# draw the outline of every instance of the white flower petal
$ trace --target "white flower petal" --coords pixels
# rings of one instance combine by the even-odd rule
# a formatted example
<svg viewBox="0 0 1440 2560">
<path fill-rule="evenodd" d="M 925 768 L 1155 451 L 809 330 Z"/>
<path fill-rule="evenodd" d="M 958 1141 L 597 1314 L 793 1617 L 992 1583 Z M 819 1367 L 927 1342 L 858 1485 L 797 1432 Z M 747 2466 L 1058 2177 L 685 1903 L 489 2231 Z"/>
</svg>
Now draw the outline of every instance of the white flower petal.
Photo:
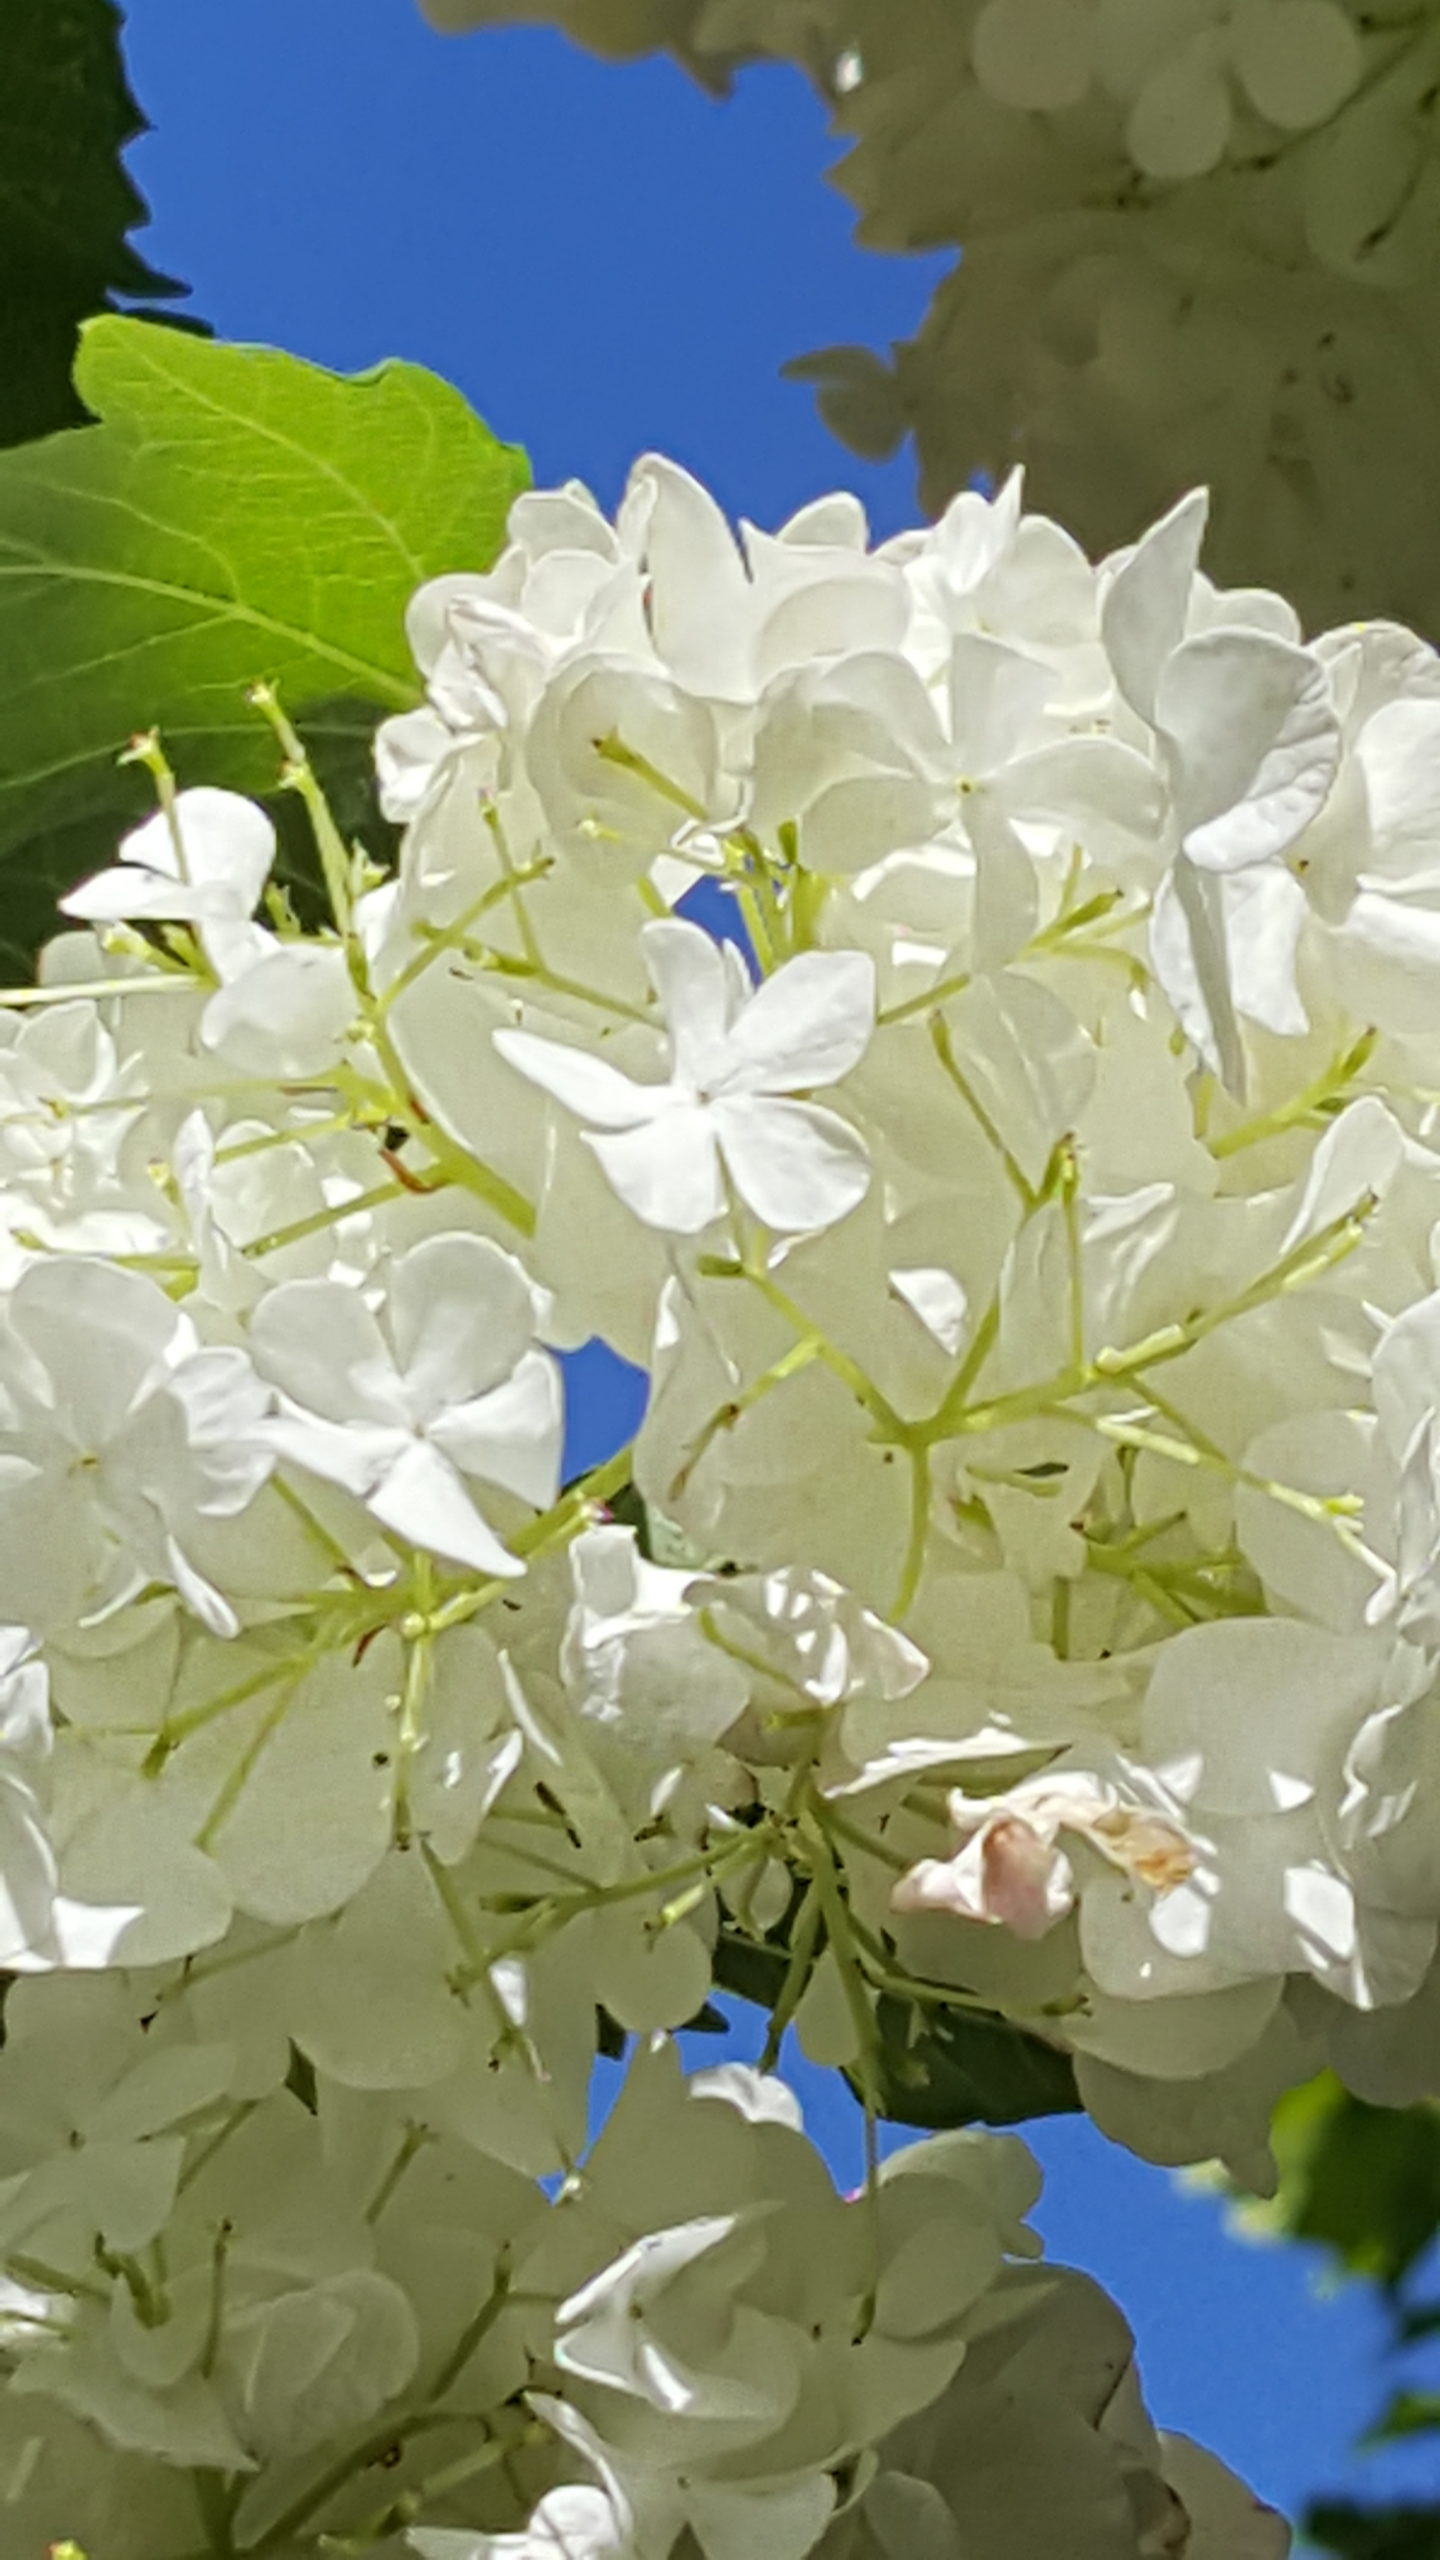
<svg viewBox="0 0 1440 2560">
<path fill-rule="evenodd" d="M 1209 508 L 1208 494 L 1198 489 L 1187 494 L 1113 569 L 1102 610 L 1101 630 L 1122 694 L 1141 719 L 1155 723 L 1155 688 L 1160 673 L 1184 636 Z"/>
<path fill-rule="evenodd" d="M 417 1439 L 408 1444 L 367 1499 L 374 1518 L 414 1544 L 488 1576 L 513 1577 L 523 1574 L 524 1565 L 509 1553 L 479 1513 L 453 1466 L 437 1446 Z"/>
<path fill-rule="evenodd" d="M 426 1436 L 461 1472 L 505 1488 L 543 1510 L 556 1499 L 564 1428 L 564 1398 L 559 1369 L 549 1356 L 538 1350 L 527 1353 L 507 1380 L 484 1395 L 436 1414 Z"/>
<path fill-rule="evenodd" d="M 257 1368 L 298 1405 L 342 1427 L 371 1422 L 404 1429 L 410 1417 L 391 1351 L 360 1290 L 341 1282 L 317 1279 L 283 1282 L 262 1299 L 251 1318 L 250 1341 Z"/>
<path fill-rule="evenodd" d="M 665 1106 L 670 1090 L 668 1085 L 638 1085 L 608 1063 L 577 1047 L 568 1047 L 519 1030 L 501 1029 L 492 1034 L 494 1047 L 506 1062 L 580 1119 L 600 1129 L 629 1130 L 647 1123 Z"/>
<path fill-rule="evenodd" d="M 705 1087 L 718 1072 L 725 1051 L 731 988 L 724 952 L 714 939 L 695 925 L 677 917 L 653 921 L 641 928 L 641 949 L 665 1018 L 671 1046 L 673 1076 L 677 1083 L 693 1090 Z M 594 1120 L 598 1115 L 588 1110 L 585 1116 Z"/>
<path fill-rule="evenodd" d="M 615 1191 L 636 1216 L 649 1226 L 682 1234 L 697 1234 L 718 1217 L 725 1206 L 719 1159 L 710 1113 L 701 1108 L 674 1107 L 646 1123 L 613 1135 L 585 1135 Z"/>
<path fill-rule="evenodd" d="M 756 1096 L 716 1103 L 709 1115 L 729 1172 L 742 1199 L 764 1225 L 780 1233 L 804 1233 L 829 1227 L 848 1215 L 865 1196 L 872 1174 L 862 1137 L 834 1113 L 809 1104 Z"/>
<path fill-rule="evenodd" d="M 779 1094 L 828 1086 L 852 1071 L 864 1054 L 875 1026 L 876 988 L 874 962 L 862 952 L 809 952 L 786 964 L 762 984 L 735 1022 L 729 1040 L 729 1066 L 722 1084 L 710 1089 L 728 1094 Z"/>
<path fill-rule="evenodd" d="M 344 954 L 335 944 L 281 943 L 229 980 L 207 1004 L 202 1024 L 202 1042 L 240 1072 L 278 1078 L 321 1074 L 339 1063 L 358 1009 Z"/>
<path fill-rule="evenodd" d="M 498 1387 L 509 1377 L 530 1347 L 535 1331 L 535 1294 L 521 1264 L 488 1239 L 462 1232 L 430 1236 L 393 1262 L 388 1276 L 386 1304 L 389 1327 L 410 1417 L 418 1423 Z"/>
<path fill-rule="evenodd" d="M 1326 670 L 1313 654 L 1262 633 L 1224 628 L 1188 640 L 1171 656 L 1157 688 L 1156 719 L 1171 749 L 1178 815 L 1186 851 L 1195 863 L 1223 873 L 1282 854 L 1326 802 L 1339 764 L 1339 735 Z"/>
</svg>

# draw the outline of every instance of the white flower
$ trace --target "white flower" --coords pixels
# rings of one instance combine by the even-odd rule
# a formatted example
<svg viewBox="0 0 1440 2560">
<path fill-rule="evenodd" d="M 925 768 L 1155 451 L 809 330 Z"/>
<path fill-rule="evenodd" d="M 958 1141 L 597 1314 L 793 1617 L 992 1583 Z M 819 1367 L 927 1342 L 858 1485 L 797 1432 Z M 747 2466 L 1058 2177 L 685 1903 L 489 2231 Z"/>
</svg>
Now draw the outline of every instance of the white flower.
<svg viewBox="0 0 1440 2560">
<path fill-rule="evenodd" d="M 411 614 L 431 705 L 381 750 L 411 824 L 397 878 L 364 896 L 349 933 L 261 932 L 227 834 L 204 881 L 128 856 L 103 891 L 203 940 L 215 993 L 88 932 L 62 936 L 0 1024 L 0 1720 L 0 1959 L 13 1987 L 0 2072 L 0 2509 L 28 2550 L 74 2537 L 129 2560 L 191 2547 L 190 2471 L 214 2471 L 234 2548 L 405 2540 L 427 2560 L 953 2560 L 967 2540 L 1030 2560 L 1064 2513 L 1067 2560 L 1277 2554 L 1284 2532 L 1233 2482 L 1152 2435 L 1116 2315 L 1074 2279 L 1017 2276 L 1036 2175 L 1021 2147 L 962 2132 L 899 2150 L 858 2196 L 840 2196 L 784 2082 L 734 2062 L 686 2081 L 675 2045 L 734 1956 L 794 1956 L 785 2004 L 810 2059 L 862 2075 L 874 2016 L 890 2080 L 928 2071 L 950 1988 L 1067 2054 L 1095 2124 L 1156 2160 L 1216 2157 L 1263 2186 L 1274 2101 L 1327 2062 L 1375 2104 L 1422 2096 L 1440 1986 L 1439 1027 L 1426 1001 L 1440 657 L 1394 626 L 1300 641 L 1282 598 L 1208 586 L 1194 499 L 1099 570 L 1009 485 L 875 551 L 853 500 L 738 538 L 686 475 L 646 463 L 611 526 L 575 488 L 524 500 L 496 571 L 437 582 Z M 561 1494 L 559 1364 L 593 1327 L 635 1360 L 636 1448 L 586 1474 L 587 1361 Z M 766 981 L 657 904 L 721 860 L 746 865 Z M 615 2028 L 635 2040 L 623 2088 L 597 2132 L 591 2070 Z M 712 0 L 707 31 L 755 23 L 749 0 Z"/>
<path fill-rule="evenodd" d="M 1121 1993 L 1177 1987 L 1188 1977 L 1197 1989 L 1304 1970 L 1360 2008 L 1402 2000 L 1417 1990 L 1436 1948 L 1434 1905 L 1418 1909 L 1413 1876 L 1430 1862 L 1437 1801 L 1433 1780 L 1416 1797 L 1417 1761 L 1426 1761 L 1425 1714 L 1397 1716 L 1394 1684 L 1405 1680 L 1405 1665 L 1379 1637 L 1339 1636 L 1298 1623 L 1242 1619 L 1187 1630 L 1166 1647 L 1155 1666 L 1144 1707 L 1143 1748 L 1177 1803 L 1192 1847 L 1186 1870 L 1166 1880 L 1146 1911 L 1124 1902 L 1105 1881 L 1085 1901 L 1081 1933 L 1088 1963 L 1103 1987 Z M 1377 1844 L 1392 1832 L 1390 1861 Z"/>
<path fill-rule="evenodd" d="M 256 1426 L 256 1444 L 359 1497 L 384 1528 L 483 1573 L 513 1576 L 524 1570 L 479 1513 L 464 1480 L 476 1477 L 544 1508 L 556 1492 L 562 1419 L 557 1372 L 547 1355 L 535 1348 L 536 1300 L 519 1264 L 486 1239 L 458 1233 L 427 1238 L 396 1259 L 387 1273 L 382 1313 L 375 1313 L 360 1290 L 341 1282 L 317 1279 L 282 1283 L 255 1309 L 250 1336 L 258 1368 L 282 1390 L 281 1412 Z"/>
<path fill-rule="evenodd" d="M 563 2485 L 544 2494 L 524 2527 L 492 2534 L 444 2530 L 412 2530 L 407 2539 L 423 2560 L 628 2560 L 633 2550 L 628 2516 L 609 2490 L 581 2483 Z"/>
<path fill-rule="evenodd" d="M 656 652 L 680 685 L 693 695 L 727 705 L 753 702 L 773 676 L 810 661 L 841 658 L 855 649 L 890 648 L 902 638 L 908 615 L 899 567 L 866 548 L 865 518 L 857 500 L 844 494 L 806 508 L 771 537 L 746 524 L 739 544 L 716 501 L 689 473 L 660 455 L 643 455 L 630 474 L 618 524 L 622 540 L 637 553 L 646 575 L 648 621 Z"/>
<path fill-rule="evenodd" d="M 1102 609 L 1102 634 L 1125 702 L 1153 730 L 1172 805 L 1175 855 L 1156 894 L 1151 932 L 1153 966 L 1188 1035 L 1237 1090 L 1245 1078 L 1234 1011 L 1241 1009 L 1283 1032 L 1305 1027 L 1293 974 L 1304 896 L 1278 862 L 1325 805 L 1340 764 L 1340 730 L 1323 661 L 1266 625 L 1255 598 L 1243 598 L 1234 619 L 1197 623 L 1197 561 L 1208 509 L 1203 493 L 1193 493 L 1161 520 L 1111 571 Z"/>
<path fill-rule="evenodd" d="M 758 706 L 749 819 L 768 834 L 787 822 L 796 824 L 799 857 L 812 873 L 854 873 L 900 846 L 923 842 L 943 828 L 949 813 L 939 777 L 945 748 L 935 710 L 915 670 L 901 654 L 861 650 L 840 658 L 810 661 L 774 680 Z"/>
<path fill-rule="evenodd" d="M 0 1164 L 8 1181 L 21 1183 L 60 1209 L 114 1190 L 121 1145 L 143 1102 L 135 1075 L 120 1070 L 114 1041 L 93 1004 L 78 1001 L 28 1016 L 0 1012 Z"/>
<path fill-rule="evenodd" d="M 558 2307 L 556 2359 L 562 2370 L 642 2400 L 666 2416 L 727 2422 L 768 2429 L 782 2421 L 794 2396 L 794 2370 L 769 2319 L 726 2301 L 738 2278 L 763 2258 L 764 2233 L 724 2214 L 649 2233 Z M 708 2263 L 722 2251 L 728 2252 L 717 2267 Z"/>
<path fill-rule="evenodd" d="M 874 966 L 857 953 L 807 953 L 790 962 L 743 1001 L 724 953 L 698 927 L 672 919 L 643 927 L 642 947 L 667 1022 L 672 1073 L 665 1084 L 638 1084 L 600 1058 L 514 1030 L 493 1035 L 501 1056 L 591 1127 L 586 1136 L 618 1194 L 645 1224 L 687 1235 L 699 1233 L 724 1211 L 727 1173 L 742 1201 L 764 1225 L 785 1233 L 831 1226 L 856 1206 L 869 1185 L 869 1167 L 862 1142 L 848 1122 L 794 1095 L 838 1082 L 860 1062 L 874 1029 Z"/>
<path fill-rule="evenodd" d="M 524 492 L 511 509 L 508 546 L 487 574 L 451 573 L 420 587 L 407 611 L 407 637 L 427 685 L 428 707 L 386 720 L 377 737 L 377 761 L 386 814 L 399 821 L 416 816 L 457 761 L 492 778 L 544 695 L 548 679 L 572 653 L 591 647 L 644 649 L 646 639 L 638 571 L 586 489 L 575 481 L 558 490 Z"/>
<path fill-rule="evenodd" d="M 225 2042 L 149 2042 L 136 2022 L 145 2004 L 123 1977 L 36 1979 L 14 1988 L 7 2045 L 4 2175 L 0 2180 L 0 2245 L 12 2252 L 45 2231 L 62 2232 L 70 2216 L 84 2217 L 117 2251 L 137 2251 L 154 2239 L 171 2213 L 186 2152 L 180 2128 L 190 2116 L 225 2095 L 235 2070 L 235 2049 Z"/>
<path fill-rule="evenodd" d="M 248 927 L 273 865 L 277 840 L 270 820 L 253 802 L 228 791 L 201 786 L 176 793 L 172 810 L 161 810 L 122 840 L 119 864 L 91 878 L 60 901 L 63 913 L 92 923 L 128 920 L 189 922 L 201 929 L 218 928 L 217 946 L 225 948 L 226 928 Z"/>
<path fill-rule="evenodd" d="M 573 1705 L 589 1729 L 587 1740 L 617 1779 L 642 1777 L 651 1788 L 713 1746 L 742 1713 L 752 1686 L 746 1670 L 707 1639 L 700 1609 L 690 1598 L 693 1576 L 658 1566 L 640 1555 L 632 1530 L 598 1525 L 576 1541 L 569 1557 L 575 1594 L 560 1651 L 560 1669 Z"/>
<path fill-rule="evenodd" d="M 11 1295 L 0 1335 L 0 1602 L 41 1628 L 113 1608 L 148 1580 L 175 1586 L 190 1609 L 217 1634 L 235 1633 L 235 1611 L 186 1553 L 203 1522 L 232 1518 L 251 1503 L 272 1463 L 253 1437 L 266 1398 L 243 1351 L 200 1346 L 193 1327 L 152 1280 L 78 1255 L 39 1262 L 25 1272 Z"/>
</svg>

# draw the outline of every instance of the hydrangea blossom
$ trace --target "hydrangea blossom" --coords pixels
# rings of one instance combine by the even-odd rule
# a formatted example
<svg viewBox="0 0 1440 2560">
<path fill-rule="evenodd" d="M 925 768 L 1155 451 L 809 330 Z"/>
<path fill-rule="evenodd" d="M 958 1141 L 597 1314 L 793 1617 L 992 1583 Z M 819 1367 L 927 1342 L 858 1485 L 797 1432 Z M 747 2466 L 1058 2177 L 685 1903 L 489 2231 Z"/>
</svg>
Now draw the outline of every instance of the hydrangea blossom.
<svg viewBox="0 0 1440 2560">
<path fill-rule="evenodd" d="M 411 616 L 427 703 L 382 730 L 377 756 L 405 829 L 394 876 L 327 834 L 329 921 L 236 960 L 270 848 L 261 814 L 161 775 L 163 834 L 140 833 L 0 1014 L 0 1880 L 10 1991 L 0 2074 L 0 2454 L 16 2533 L 126 2560 L 404 2545 L 439 2560 L 673 2559 L 873 2560 L 924 2534 L 943 2554 L 972 2513 L 1020 2560 L 1064 2443 L 1081 2550 L 1283 2551 L 1285 2529 L 1142 2415 L 1123 2329 L 1086 2288 L 1030 2279 L 1026 2155 L 976 2132 L 913 2145 L 841 2200 L 772 2070 L 786 2022 L 880 2113 L 944 2034 L 1001 2017 L 1041 2084 L 1156 2160 L 1218 2159 L 1263 2186 L 1273 2100 L 1323 2064 L 1387 2102 L 1435 2092 L 1440 1860 L 1440 1293 L 1436 1281 L 1440 660 L 1396 625 L 1304 637 L 1281 598 L 1203 575 L 1198 497 L 1095 565 L 1012 484 L 873 549 L 853 500 L 736 536 L 685 473 L 645 461 L 611 524 L 578 488 L 521 500 L 503 559 L 422 591 Z M 563 1349 L 592 1333 L 646 1356 L 648 1401 L 633 1444 L 562 1483 Z M 775 2004 L 768 2046 L 686 2083 L 672 2043 L 720 1988 L 761 1981 Z M 623 2096 L 593 2142 L 586 2104 L 599 2039 L 629 2044 Z M 214 1008 L 264 978 L 240 1054 Z"/>
<path fill-rule="evenodd" d="M 837 172 L 868 244 L 881 249 L 960 247 L 916 336 L 886 361 L 866 347 L 832 347 L 795 360 L 838 433 L 869 457 L 915 433 L 927 503 L 937 508 L 979 470 L 1023 458 L 1045 503 L 1096 546 L 1121 540 L 1136 508 L 1159 510 L 1190 477 L 1217 482 L 1216 555 L 1229 576 L 1273 580 L 1318 620 L 1377 606 L 1433 627 L 1440 555 L 1414 494 L 1423 487 L 1435 397 L 1437 163 L 1432 111 L 1440 29 L 1434 5 L 1368 7 L 1351 0 L 852 0 L 421 0 L 427 16 L 449 31 L 540 16 L 600 52 L 627 57 L 666 46 L 710 87 L 758 56 L 806 69 L 849 148 Z"/>
<path fill-rule="evenodd" d="M 785 1096 L 838 1082 L 860 1061 L 873 1026 L 875 969 L 864 953 L 805 953 L 786 963 L 764 987 L 734 1004 L 735 963 L 698 927 L 676 919 L 643 927 L 643 948 L 667 1022 L 673 1069 L 668 1085 L 640 1086 L 589 1053 L 571 1054 L 524 1031 L 497 1032 L 494 1043 L 503 1058 L 591 1126 L 589 1141 L 618 1195 L 645 1223 L 687 1236 L 699 1233 L 723 1214 L 726 1178 L 761 1223 L 779 1229 L 822 1230 L 846 1216 L 864 1195 L 869 1176 L 864 1151 L 852 1130 L 834 1114 Z"/>
</svg>

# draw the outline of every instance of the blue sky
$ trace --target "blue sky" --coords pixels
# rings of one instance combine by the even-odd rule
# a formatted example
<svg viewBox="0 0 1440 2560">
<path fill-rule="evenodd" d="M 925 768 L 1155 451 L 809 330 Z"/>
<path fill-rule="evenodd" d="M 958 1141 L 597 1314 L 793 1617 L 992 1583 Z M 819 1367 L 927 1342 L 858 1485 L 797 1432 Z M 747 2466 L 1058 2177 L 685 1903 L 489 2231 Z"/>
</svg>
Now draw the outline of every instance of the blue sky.
<svg viewBox="0 0 1440 2560">
<path fill-rule="evenodd" d="M 727 107 L 707 100 L 667 64 L 603 67 L 536 29 L 444 43 L 400 0 L 133 0 L 128 46 L 136 89 L 156 128 L 132 164 L 156 215 L 146 246 L 159 266 L 192 280 L 197 307 L 225 337 L 265 341 L 347 371 L 394 353 L 426 363 L 458 384 L 499 431 L 528 445 L 539 481 L 580 475 L 609 503 L 639 449 L 665 449 L 705 477 L 730 509 L 767 524 L 837 482 L 859 488 L 884 532 L 913 512 L 910 465 L 859 466 L 830 442 L 804 389 L 777 379 L 786 356 L 837 340 L 883 345 L 912 331 L 945 260 L 880 260 L 852 247 L 847 206 L 822 180 L 829 153 L 819 111 L 800 79 L 776 68 L 748 75 Z M 1357 2476 L 1346 2448 L 1381 2396 L 1380 2321 L 1360 2289 L 1325 2298 L 1308 2252 L 1260 2248 L 1230 2236 L 1220 2206 L 1103 2144 L 1083 2121 L 1032 2129 L 1050 2183 L 1039 2219 L 1052 2253 L 1092 2270 L 1118 2297 L 1138 2332 L 1150 2402 L 1159 2420 L 1209 2442 L 1280 2506 Z M 809 2119 L 847 2183 L 858 2174 L 858 2121 L 843 2091 L 803 2073 Z M 589 1372 L 581 1421 L 594 1446 L 615 1428 L 601 1369 Z M 1375 2487 L 1425 2481 L 1418 2457 L 1364 2466 Z"/>
</svg>

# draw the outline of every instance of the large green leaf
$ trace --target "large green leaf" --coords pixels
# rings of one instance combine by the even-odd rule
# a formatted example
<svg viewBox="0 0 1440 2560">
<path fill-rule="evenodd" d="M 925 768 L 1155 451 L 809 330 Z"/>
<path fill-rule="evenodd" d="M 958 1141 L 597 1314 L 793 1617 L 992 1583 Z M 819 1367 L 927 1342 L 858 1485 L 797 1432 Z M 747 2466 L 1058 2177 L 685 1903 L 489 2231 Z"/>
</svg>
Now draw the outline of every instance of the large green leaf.
<svg viewBox="0 0 1440 2560">
<path fill-rule="evenodd" d="M 131 300 L 170 296 L 184 289 L 153 270 L 126 240 L 129 232 L 146 219 L 146 206 L 123 168 L 122 151 L 146 127 L 125 79 L 118 12 L 111 0 L 5 0 L 0 22 L 0 346 L 0 445 L 13 444 L 79 421 L 86 413 L 71 379 L 79 324 L 121 295 Z"/>
<path fill-rule="evenodd" d="M 53 926 L 52 894 L 144 801 L 138 778 L 115 764 L 133 732 L 158 724 L 182 777 L 260 788 L 275 774 L 275 744 L 246 703 L 247 687 L 262 677 L 278 684 L 289 711 L 318 743 L 346 747 L 369 718 L 419 698 L 402 625 L 406 601 L 420 581 L 443 570 L 487 567 L 500 546 L 508 507 L 529 476 L 521 453 L 497 441 L 456 391 L 417 367 L 396 363 L 347 379 L 270 350 L 219 345 L 134 320 L 105 316 L 86 328 L 76 384 L 100 422 L 0 456 L 0 938 L 23 954 Z"/>
</svg>

